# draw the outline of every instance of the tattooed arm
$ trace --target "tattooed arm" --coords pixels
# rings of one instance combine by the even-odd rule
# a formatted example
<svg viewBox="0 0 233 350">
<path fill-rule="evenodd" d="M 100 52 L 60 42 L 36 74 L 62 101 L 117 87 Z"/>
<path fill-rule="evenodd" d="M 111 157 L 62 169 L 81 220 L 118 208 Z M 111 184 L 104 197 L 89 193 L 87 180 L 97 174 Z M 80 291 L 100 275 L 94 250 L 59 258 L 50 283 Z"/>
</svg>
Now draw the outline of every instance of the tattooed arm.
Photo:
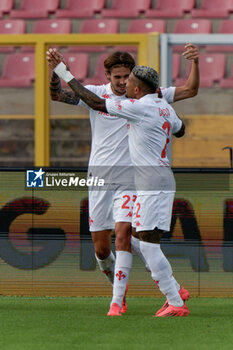
<svg viewBox="0 0 233 350">
<path fill-rule="evenodd" d="M 79 103 L 79 99 L 72 90 L 68 89 L 62 89 L 61 86 L 60 79 L 56 73 L 52 72 L 49 88 L 50 88 L 50 95 L 52 100 L 55 101 L 63 102 L 69 104 L 76 105 Z M 50 49 L 47 53 L 47 57 L 46 58 L 48 62 L 48 64 L 51 70 L 53 70 L 53 66 L 51 52 L 54 51 L 59 59 L 64 62 L 63 56 L 55 49 L 54 50 Z"/>
<path fill-rule="evenodd" d="M 73 91 L 68 91 L 61 89 L 60 80 L 57 74 L 53 72 L 50 84 L 51 98 L 54 100 L 63 102 L 71 104 L 77 104 L 80 99 L 93 109 L 101 111 L 108 113 L 105 105 L 105 99 L 100 98 L 89 90 L 84 87 L 79 81 L 74 78 L 67 83 Z M 47 58 L 49 65 L 50 69 L 55 69 L 60 62 L 63 62 L 67 66 L 66 62 L 64 61 L 62 56 L 54 49 L 50 49 L 47 53 Z"/>
<path fill-rule="evenodd" d="M 79 98 L 74 94 L 76 93 L 72 91 L 67 89 L 62 89 L 61 86 L 60 79 L 57 75 L 57 74 L 53 72 L 50 81 L 50 86 L 49 84 L 50 91 L 50 95 L 52 100 L 55 101 L 63 102 L 68 104 L 77 105 L 79 102 Z"/>
<path fill-rule="evenodd" d="M 84 87 L 79 81 L 74 78 L 68 84 L 78 97 L 90 107 L 95 110 L 102 111 L 106 113 L 107 113 L 105 99 L 102 99 L 92 92 Z"/>
</svg>

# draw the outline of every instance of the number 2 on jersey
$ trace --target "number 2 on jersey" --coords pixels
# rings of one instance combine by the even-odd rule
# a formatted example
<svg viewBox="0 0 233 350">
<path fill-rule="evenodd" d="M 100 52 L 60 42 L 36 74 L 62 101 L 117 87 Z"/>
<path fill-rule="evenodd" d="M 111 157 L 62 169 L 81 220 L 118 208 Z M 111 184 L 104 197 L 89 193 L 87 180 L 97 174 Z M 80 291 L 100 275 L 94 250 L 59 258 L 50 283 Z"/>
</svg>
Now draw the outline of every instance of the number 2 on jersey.
<svg viewBox="0 0 233 350">
<path fill-rule="evenodd" d="M 161 154 L 161 158 L 165 158 L 166 156 L 167 150 L 167 146 L 170 141 L 169 137 L 170 133 L 170 130 L 171 126 L 169 122 L 167 121 L 166 120 L 162 126 L 163 130 L 165 130 L 167 132 L 168 138 L 166 139 L 166 143 L 163 149 Z"/>
<path fill-rule="evenodd" d="M 128 204 L 130 200 L 130 196 L 128 195 L 124 195 L 123 198 L 127 198 L 126 199 L 121 208 L 124 209 L 129 209 L 130 207 L 126 204 Z"/>
<path fill-rule="evenodd" d="M 139 211 L 141 207 L 140 203 L 138 201 L 136 204 L 137 209 L 136 212 L 136 218 L 139 218 L 140 216 Z"/>
<path fill-rule="evenodd" d="M 128 195 L 124 195 L 123 198 L 127 198 L 126 199 L 121 208 L 124 209 L 129 209 L 131 208 L 127 205 L 130 201 L 130 196 Z M 137 198 L 137 196 L 135 195 L 133 195 L 132 202 L 135 202 Z"/>
</svg>

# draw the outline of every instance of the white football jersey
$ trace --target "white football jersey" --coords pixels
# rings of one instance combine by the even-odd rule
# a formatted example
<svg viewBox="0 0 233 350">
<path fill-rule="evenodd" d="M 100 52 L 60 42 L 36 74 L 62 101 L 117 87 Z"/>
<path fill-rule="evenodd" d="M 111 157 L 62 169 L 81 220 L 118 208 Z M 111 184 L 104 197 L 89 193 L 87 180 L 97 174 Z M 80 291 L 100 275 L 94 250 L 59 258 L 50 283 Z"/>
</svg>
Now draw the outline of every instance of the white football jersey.
<svg viewBox="0 0 233 350">
<path fill-rule="evenodd" d="M 163 99 L 158 98 L 157 94 L 148 94 L 138 100 L 134 99 L 116 100 L 107 100 L 106 105 L 108 112 L 112 115 L 116 115 L 122 118 L 127 119 L 130 125 L 129 132 L 129 140 L 131 157 L 135 165 L 155 165 L 170 164 L 166 154 L 166 146 L 169 142 L 171 135 L 179 131 L 182 125 L 182 121 L 178 117 L 172 107 Z"/>
<path fill-rule="evenodd" d="M 132 165 L 131 161 L 128 142 L 127 121 L 116 116 L 110 116 L 109 114 L 93 110 L 82 101 L 80 99 L 79 105 L 86 107 L 89 111 L 92 136 L 91 152 L 89 160 L 89 166 L 121 166 Z M 110 84 L 100 86 L 88 85 L 86 88 L 102 98 L 114 100 L 122 100 L 126 99 L 125 95 L 121 96 L 118 96 L 113 93 Z"/>
<path fill-rule="evenodd" d="M 108 114 L 94 110 L 87 105 L 81 100 L 79 102 L 79 106 L 83 106 L 89 110 L 92 135 L 91 153 L 89 160 L 89 166 L 98 166 L 131 165 L 131 161 L 128 144 L 128 133 L 126 120 L 115 116 L 114 118 Z M 100 86 L 90 85 L 84 86 L 88 89 L 100 97 L 107 99 L 120 100 L 126 99 L 125 95 L 121 96 L 115 95 L 112 91 L 110 83 L 109 84 Z M 171 87 L 167 88 L 161 88 L 164 97 L 169 103 L 173 102 L 175 87 Z"/>
<path fill-rule="evenodd" d="M 162 87 L 160 88 L 162 93 L 163 99 L 164 97 L 169 104 L 170 104 L 174 102 L 174 98 L 175 90 L 177 88 L 173 87 L 163 88 Z"/>
<path fill-rule="evenodd" d="M 167 146 L 170 141 L 171 135 L 179 131 L 182 125 L 182 121 L 178 117 L 172 107 L 163 99 L 158 98 L 157 94 L 148 94 L 138 100 L 134 99 L 116 100 L 106 100 L 106 106 L 107 110 L 111 115 L 115 115 L 128 120 L 129 126 L 129 144 L 131 159 L 137 170 L 144 173 L 143 177 L 143 181 L 148 182 L 148 190 L 152 189 L 155 183 L 153 179 L 153 172 L 159 172 L 157 177 L 161 178 L 161 167 L 169 168 L 169 161 L 166 154 Z M 151 174 L 147 174 L 149 171 L 145 171 L 145 167 L 151 167 Z M 167 172 L 165 168 L 163 172 Z"/>
</svg>

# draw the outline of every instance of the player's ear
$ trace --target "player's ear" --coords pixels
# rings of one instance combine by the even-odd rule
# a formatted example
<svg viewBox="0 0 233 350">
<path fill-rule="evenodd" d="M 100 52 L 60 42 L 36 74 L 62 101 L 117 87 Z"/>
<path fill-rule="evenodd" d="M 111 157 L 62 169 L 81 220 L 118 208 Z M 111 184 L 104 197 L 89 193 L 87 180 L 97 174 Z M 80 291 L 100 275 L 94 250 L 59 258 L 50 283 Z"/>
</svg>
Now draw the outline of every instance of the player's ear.
<svg viewBox="0 0 233 350">
<path fill-rule="evenodd" d="M 157 93 L 159 98 L 163 98 L 163 97 L 160 87 L 158 87 L 155 92 Z"/>
<path fill-rule="evenodd" d="M 134 89 L 135 94 L 138 94 L 141 90 L 141 89 L 137 84 L 136 86 L 135 84 Z"/>
</svg>

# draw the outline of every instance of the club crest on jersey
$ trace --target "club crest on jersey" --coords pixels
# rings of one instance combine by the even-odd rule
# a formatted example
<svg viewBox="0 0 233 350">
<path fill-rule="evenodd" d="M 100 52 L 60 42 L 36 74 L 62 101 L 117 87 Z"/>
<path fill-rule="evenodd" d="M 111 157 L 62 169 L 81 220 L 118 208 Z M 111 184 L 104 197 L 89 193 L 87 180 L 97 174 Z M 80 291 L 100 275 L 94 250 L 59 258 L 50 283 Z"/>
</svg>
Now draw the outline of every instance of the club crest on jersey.
<svg viewBox="0 0 233 350">
<path fill-rule="evenodd" d="M 111 97 L 109 95 L 105 93 L 106 94 L 102 95 L 103 98 L 108 99 Z"/>
</svg>

